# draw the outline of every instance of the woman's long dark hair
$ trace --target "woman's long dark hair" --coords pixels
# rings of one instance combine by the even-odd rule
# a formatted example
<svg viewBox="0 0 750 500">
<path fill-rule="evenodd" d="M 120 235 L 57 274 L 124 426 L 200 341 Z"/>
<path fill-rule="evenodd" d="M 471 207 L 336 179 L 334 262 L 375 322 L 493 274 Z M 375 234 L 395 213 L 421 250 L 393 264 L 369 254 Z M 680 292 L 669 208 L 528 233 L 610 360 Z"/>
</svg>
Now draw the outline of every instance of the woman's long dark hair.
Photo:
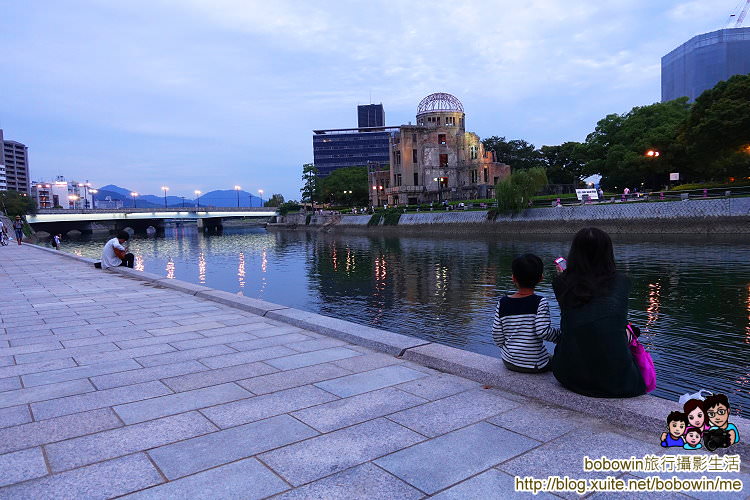
<svg viewBox="0 0 750 500">
<path fill-rule="evenodd" d="M 560 275 L 557 297 L 559 303 L 566 307 L 578 307 L 589 303 L 593 298 L 607 294 L 616 274 L 616 269 L 612 241 L 607 233 L 597 228 L 589 227 L 580 230 L 574 237 L 567 259 L 567 269 Z"/>
</svg>

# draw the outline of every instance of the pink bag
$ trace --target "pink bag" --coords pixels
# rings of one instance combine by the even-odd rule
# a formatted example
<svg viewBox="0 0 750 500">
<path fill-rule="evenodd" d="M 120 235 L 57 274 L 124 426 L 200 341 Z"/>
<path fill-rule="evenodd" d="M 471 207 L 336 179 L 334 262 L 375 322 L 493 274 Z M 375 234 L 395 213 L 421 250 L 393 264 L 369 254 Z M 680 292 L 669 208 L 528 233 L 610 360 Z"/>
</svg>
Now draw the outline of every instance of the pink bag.
<svg viewBox="0 0 750 500">
<path fill-rule="evenodd" d="M 652 392 L 656 387 L 656 372 L 652 358 L 635 336 L 634 335 L 629 345 L 630 350 L 634 360 L 639 369 L 646 387 L 646 392 Z"/>
</svg>

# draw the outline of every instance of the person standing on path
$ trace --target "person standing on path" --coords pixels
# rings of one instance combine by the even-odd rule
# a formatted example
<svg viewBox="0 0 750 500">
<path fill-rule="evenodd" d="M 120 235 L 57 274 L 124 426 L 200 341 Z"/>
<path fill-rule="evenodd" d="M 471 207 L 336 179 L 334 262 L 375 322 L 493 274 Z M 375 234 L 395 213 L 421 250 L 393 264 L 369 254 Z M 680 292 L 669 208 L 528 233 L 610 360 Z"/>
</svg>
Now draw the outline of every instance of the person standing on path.
<svg viewBox="0 0 750 500">
<path fill-rule="evenodd" d="M 134 255 L 131 253 L 127 253 L 127 249 L 125 243 L 129 240 L 130 236 L 126 231 L 119 231 L 116 237 L 109 240 L 104 246 L 101 259 L 101 268 L 107 268 L 124 266 L 130 268 L 134 268 Z"/>
<path fill-rule="evenodd" d="M 20 216 L 16 216 L 14 221 L 13 226 L 15 233 L 17 242 L 19 246 L 22 244 L 23 232 L 23 222 Z"/>
</svg>

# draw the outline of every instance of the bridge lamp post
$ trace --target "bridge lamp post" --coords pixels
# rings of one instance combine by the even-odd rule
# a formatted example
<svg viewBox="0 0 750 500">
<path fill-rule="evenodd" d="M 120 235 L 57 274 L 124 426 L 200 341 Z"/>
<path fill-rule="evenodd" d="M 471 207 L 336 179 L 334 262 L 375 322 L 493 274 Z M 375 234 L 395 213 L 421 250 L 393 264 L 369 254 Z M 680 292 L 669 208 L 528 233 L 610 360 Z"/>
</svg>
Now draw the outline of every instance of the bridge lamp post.
<svg viewBox="0 0 750 500">
<path fill-rule="evenodd" d="M 161 189 L 163 190 L 164 194 L 164 207 L 167 208 L 167 192 L 169 189 L 170 188 L 166 186 L 162 186 Z"/>
<path fill-rule="evenodd" d="M 133 200 L 134 208 L 137 208 L 136 202 L 136 198 L 138 195 L 138 193 L 136 192 L 131 192 L 130 194 Z"/>
<path fill-rule="evenodd" d="M 264 206 L 263 199 L 264 190 L 263 189 L 259 189 L 258 191 L 260 196 L 261 203 L 261 207 L 263 207 Z"/>
<path fill-rule="evenodd" d="M 235 184 L 234 189 L 236 191 L 237 201 L 237 206 L 239 209 L 240 205 L 240 194 L 241 186 Z"/>
<path fill-rule="evenodd" d="M 98 189 L 95 189 L 93 188 L 88 191 L 92 194 L 92 209 L 95 209 L 95 196 L 98 192 Z"/>
<path fill-rule="evenodd" d="M 196 195 L 197 207 L 198 208 L 200 208 L 200 199 L 201 191 L 199 190 L 195 190 L 194 193 Z"/>
<path fill-rule="evenodd" d="M 76 195 L 73 194 L 68 196 L 69 200 L 73 203 L 73 209 L 76 209 L 77 207 L 76 201 L 77 203 L 77 201 L 80 197 Z"/>
</svg>

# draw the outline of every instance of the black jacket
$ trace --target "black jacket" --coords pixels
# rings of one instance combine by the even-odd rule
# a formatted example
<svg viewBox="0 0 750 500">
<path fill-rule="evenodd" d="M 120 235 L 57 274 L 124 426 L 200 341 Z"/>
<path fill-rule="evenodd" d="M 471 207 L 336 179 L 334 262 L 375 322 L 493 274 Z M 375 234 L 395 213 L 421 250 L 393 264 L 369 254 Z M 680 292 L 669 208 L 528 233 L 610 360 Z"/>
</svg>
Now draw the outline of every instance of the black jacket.
<svg viewBox="0 0 750 500">
<path fill-rule="evenodd" d="M 624 275 L 618 274 L 615 278 L 607 295 L 594 298 L 587 304 L 574 308 L 566 307 L 561 304 L 561 334 L 552 362 L 552 368 L 554 375 L 561 384 L 572 391 L 591 397 L 614 398 L 632 397 L 645 394 L 646 390 L 641 374 L 631 355 L 627 340 L 626 331 L 630 282 Z M 552 284 L 557 296 L 561 293 L 561 283 L 559 278 Z"/>
</svg>

